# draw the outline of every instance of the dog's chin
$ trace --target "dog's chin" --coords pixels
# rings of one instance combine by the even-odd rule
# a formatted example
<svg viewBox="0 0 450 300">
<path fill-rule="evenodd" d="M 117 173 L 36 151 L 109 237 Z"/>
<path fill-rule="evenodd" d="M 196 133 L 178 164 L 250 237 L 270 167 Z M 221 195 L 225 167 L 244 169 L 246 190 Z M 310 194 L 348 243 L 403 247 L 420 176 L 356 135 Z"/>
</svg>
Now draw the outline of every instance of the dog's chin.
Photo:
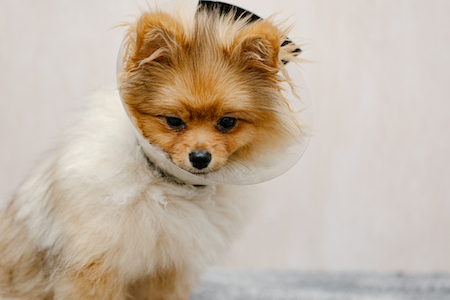
<svg viewBox="0 0 450 300">
<path fill-rule="evenodd" d="M 217 171 L 221 168 L 219 168 L 208 167 L 203 169 L 198 169 L 194 167 L 190 166 L 181 166 L 177 165 L 177 166 L 186 171 L 192 174 L 201 176 L 204 175 L 206 175 Z"/>
<path fill-rule="evenodd" d="M 215 170 L 209 168 L 201 169 L 197 169 L 192 167 L 190 168 L 182 168 L 185 170 L 195 175 L 206 175 L 215 171 Z"/>
</svg>

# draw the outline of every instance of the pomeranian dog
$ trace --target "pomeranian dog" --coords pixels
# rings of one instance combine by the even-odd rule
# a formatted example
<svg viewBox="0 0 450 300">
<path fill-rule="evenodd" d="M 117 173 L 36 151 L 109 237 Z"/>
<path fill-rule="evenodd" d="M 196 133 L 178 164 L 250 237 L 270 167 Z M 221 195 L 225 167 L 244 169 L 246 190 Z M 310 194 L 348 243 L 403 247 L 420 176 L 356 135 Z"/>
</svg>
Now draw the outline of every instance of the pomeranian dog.
<svg viewBox="0 0 450 300">
<path fill-rule="evenodd" d="M 199 186 L 185 183 L 166 173 L 143 152 L 117 90 L 95 95 L 81 121 L 65 134 L 62 142 L 31 174 L 18 191 L 14 199 L 0 214 L 0 299 L 66 300 L 87 299 L 121 300 L 128 299 L 179 300 L 189 298 L 190 291 L 206 267 L 217 260 L 246 221 L 254 204 L 245 193 L 246 187 L 214 185 Z M 236 10 L 225 14 L 217 9 L 200 9 L 189 17 L 178 12 L 168 13 L 156 9 L 145 13 L 127 27 L 123 73 L 119 74 L 119 91 L 131 117 L 147 141 L 165 153 L 174 164 L 191 173 L 202 175 L 222 170 L 233 160 L 244 162 L 266 151 L 283 155 L 283 149 L 302 135 L 302 129 L 297 117 L 281 94 L 281 84 L 288 82 L 282 62 L 295 60 L 295 46 L 285 42 L 287 33 L 269 20 L 250 21 L 250 17 L 236 17 Z"/>
</svg>

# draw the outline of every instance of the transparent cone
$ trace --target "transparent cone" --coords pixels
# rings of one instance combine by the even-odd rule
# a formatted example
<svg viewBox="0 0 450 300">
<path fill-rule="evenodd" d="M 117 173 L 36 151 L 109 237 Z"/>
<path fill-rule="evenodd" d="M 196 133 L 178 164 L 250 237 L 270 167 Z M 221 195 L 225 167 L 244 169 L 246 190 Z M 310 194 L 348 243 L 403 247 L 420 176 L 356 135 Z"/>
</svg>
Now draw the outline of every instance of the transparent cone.
<svg viewBox="0 0 450 300">
<path fill-rule="evenodd" d="M 285 66 L 295 90 L 294 92 L 288 84 L 283 85 L 284 96 L 288 101 L 290 107 L 297 112 L 298 118 L 303 125 L 301 135 L 296 139 L 297 143 L 293 144 L 277 153 L 261 154 L 251 160 L 244 163 L 230 160 L 225 166 L 218 170 L 207 174 L 193 174 L 175 165 L 170 159 L 169 155 L 145 139 L 137 124 L 122 97 L 122 102 L 135 132 L 137 139 L 149 161 L 169 176 L 182 183 L 198 185 L 207 185 L 222 184 L 239 185 L 256 184 L 276 178 L 287 171 L 297 163 L 304 153 L 309 142 L 312 125 L 312 112 L 311 103 L 308 90 L 301 73 L 301 69 L 295 62 L 289 62 Z M 124 69 L 125 41 L 123 41 L 118 55 L 117 66 L 117 76 L 119 83 L 119 94 L 120 92 L 120 82 L 121 74 Z M 172 1 L 160 6 L 157 8 L 170 12 L 179 4 L 177 1 Z M 198 1 L 189 1 L 188 5 L 193 5 L 195 9 L 198 4 Z M 193 14 L 196 10 L 191 8 Z M 187 5 L 185 0 L 182 5 Z"/>
</svg>

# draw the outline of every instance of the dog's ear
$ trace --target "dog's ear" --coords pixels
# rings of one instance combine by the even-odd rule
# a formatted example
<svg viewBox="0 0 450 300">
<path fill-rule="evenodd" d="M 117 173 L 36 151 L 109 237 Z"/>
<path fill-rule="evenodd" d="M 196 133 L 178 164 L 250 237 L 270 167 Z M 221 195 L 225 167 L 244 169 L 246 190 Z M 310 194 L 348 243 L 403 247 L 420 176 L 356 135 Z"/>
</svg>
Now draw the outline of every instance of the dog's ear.
<svg viewBox="0 0 450 300">
<path fill-rule="evenodd" d="M 280 46 L 285 37 L 274 25 L 264 20 L 255 23 L 245 28 L 239 32 L 235 39 L 232 51 L 232 58 L 239 58 L 248 68 L 271 72 L 278 72 L 281 62 L 279 58 Z"/>
<path fill-rule="evenodd" d="M 161 12 L 155 13 L 144 13 L 136 24 L 136 37 L 135 41 L 134 54 L 131 59 L 137 65 L 150 62 L 162 63 L 170 61 L 173 56 L 182 46 L 184 35 L 184 31 L 180 23 L 169 14 Z"/>
</svg>

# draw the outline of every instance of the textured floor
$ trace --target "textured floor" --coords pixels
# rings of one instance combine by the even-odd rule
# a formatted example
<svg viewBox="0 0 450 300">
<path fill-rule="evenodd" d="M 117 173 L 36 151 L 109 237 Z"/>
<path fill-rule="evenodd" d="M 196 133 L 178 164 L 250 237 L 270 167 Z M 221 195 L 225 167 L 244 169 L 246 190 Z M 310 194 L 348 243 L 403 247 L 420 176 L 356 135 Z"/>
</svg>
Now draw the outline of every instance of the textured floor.
<svg viewBox="0 0 450 300">
<path fill-rule="evenodd" d="M 191 300 L 331 300 L 444 300 L 450 300 L 450 274 L 393 274 L 371 273 L 336 273 L 314 272 L 282 271 L 214 271 L 205 275 L 200 286 L 193 292 Z"/>
</svg>

